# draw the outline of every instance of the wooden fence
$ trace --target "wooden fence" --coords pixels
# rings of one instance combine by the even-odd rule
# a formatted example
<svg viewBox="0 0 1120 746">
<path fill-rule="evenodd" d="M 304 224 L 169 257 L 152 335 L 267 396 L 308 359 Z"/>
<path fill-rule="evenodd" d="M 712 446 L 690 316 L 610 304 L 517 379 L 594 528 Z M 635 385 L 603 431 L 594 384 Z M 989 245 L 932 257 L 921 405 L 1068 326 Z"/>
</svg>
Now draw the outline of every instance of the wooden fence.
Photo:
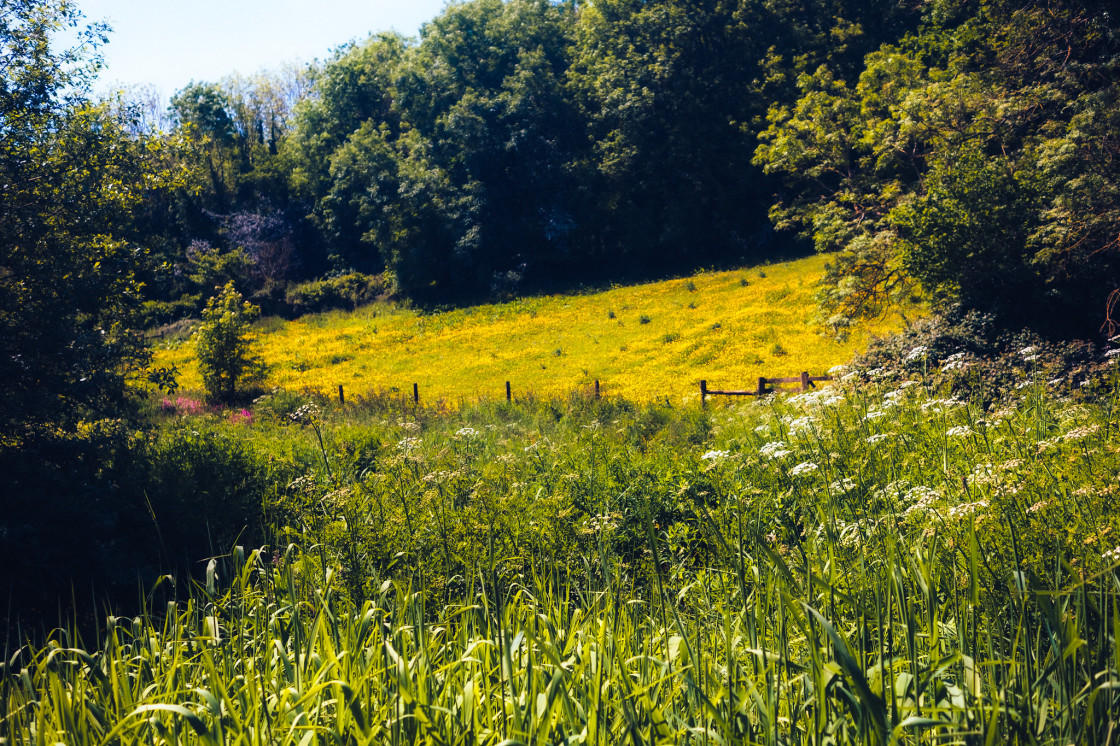
<svg viewBox="0 0 1120 746">
<path fill-rule="evenodd" d="M 759 377 L 755 390 L 716 390 L 708 388 L 708 383 L 705 379 L 700 381 L 701 406 L 706 406 L 706 397 L 719 395 L 728 396 L 764 396 L 777 390 L 782 386 L 798 385 L 800 391 L 805 391 L 811 388 L 815 388 L 815 382 L 832 381 L 832 376 L 810 376 L 808 372 L 802 372 L 800 376 L 775 378 Z"/>
<path fill-rule="evenodd" d="M 834 380 L 831 376 L 810 376 L 808 372 L 802 372 L 800 376 L 775 378 L 759 377 L 756 388 L 752 390 L 723 390 L 709 389 L 707 380 L 700 380 L 701 407 L 706 407 L 706 399 L 710 396 L 763 396 L 772 393 L 782 386 L 798 386 L 798 390 L 803 392 L 811 388 L 816 388 L 815 383 Z M 507 401 L 512 401 L 512 389 L 510 381 L 505 381 L 505 397 Z M 412 397 L 414 404 L 419 404 L 419 388 L 417 383 L 413 383 Z M 600 387 L 600 381 L 595 379 L 593 397 L 597 400 L 601 398 Z M 343 385 L 339 384 L 338 389 L 338 399 L 340 404 L 345 404 L 345 395 Z"/>
<path fill-rule="evenodd" d="M 419 404 L 419 388 L 417 383 L 413 383 L 412 388 L 412 398 L 414 404 Z M 338 400 L 340 405 L 345 405 L 345 394 L 343 384 L 338 384 Z M 594 388 L 593 393 L 594 399 L 599 400 L 601 396 L 600 382 L 597 378 L 594 382 Z M 507 401 L 512 402 L 512 390 L 510 381 L 505 381 L 505 396 Z"/>
</svg>

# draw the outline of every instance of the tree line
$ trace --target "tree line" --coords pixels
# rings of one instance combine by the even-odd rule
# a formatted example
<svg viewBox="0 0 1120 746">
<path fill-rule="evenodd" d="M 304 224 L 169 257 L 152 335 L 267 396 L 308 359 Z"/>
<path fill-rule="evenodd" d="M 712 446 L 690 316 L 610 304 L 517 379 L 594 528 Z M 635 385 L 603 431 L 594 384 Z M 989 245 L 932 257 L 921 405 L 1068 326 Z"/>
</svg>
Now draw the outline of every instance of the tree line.
<svg viewBox="0 0 1120 746">
<path fill-rule="evenodd" d="M 173 97 L 169 116 L 193 182 L 150 210 L 162 267 L 148 282 L 168 304 L 193 294 L 177 311 L 201 307 L 205 293 L 232 277 L 264 307 L 288 280 L 354 271 L 382 276 L 397 295 L 428 305 L 464 302 L 525 291 L 755 260 L 797 248 L 795 237 L 775 236 L 766 211 L 781 182 L 752 162 L 769 107 L 795 101 L 797 77 L 825 65 L 854 80 L 862 56 L 916 24 L 922 13 L 904 3 L 841 0 L 631 1 L 474 0 L 451 5 L 424 26 L 418 40 L 382 33 L 346 45 L 327 60 L 304 70 L 189 85 Z"/>
<path fill-rule="evenodd" d="M 395 293 L 423 304 L 455 303 L 560 285 L 755 260 L 811 246 L 837 256 L 821 296 L 824 317 L 839 334 L 858 317 L 880 312 L 886 303 L 918 294 L 1073 334 L 1100 322 L 1116 273 L 1117 23 L 1104 2 L 1000 0 L 700 0 L 597 0 L 473 0 L 451 5 L 424 26 L 418 40 L 382 33 L 347 45 L 310 68 L 190 85 L 172 98 L 170 131 L 192 182 L 148 209 L 162 268 L 148 279 L 156 299 L 171 301 L 195 294 L 179 311 L 200 307 L 212 287 L 234 278 L 266 305 L 290 279 L 358 271 L 381 276 Z"/>
</svg>

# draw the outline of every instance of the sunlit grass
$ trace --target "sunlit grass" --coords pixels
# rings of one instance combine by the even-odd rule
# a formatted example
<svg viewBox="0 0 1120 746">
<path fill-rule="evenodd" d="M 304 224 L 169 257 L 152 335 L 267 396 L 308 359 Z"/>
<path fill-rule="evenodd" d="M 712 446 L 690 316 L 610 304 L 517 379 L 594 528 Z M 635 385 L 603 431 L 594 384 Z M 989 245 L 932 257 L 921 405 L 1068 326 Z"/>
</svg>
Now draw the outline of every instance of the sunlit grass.
<svg viewBox="0 0 1120 746">
<path fill-rule="evenodd" d="M 1081 401 L 1056 399 L 1026 373 L 1019 399 L 989 411 L 925 389 L 922 381 L 863 382 L 784 399 L 709 408 L 570 399 L 471 405 L 450 413 L 374 406 L 306 409 L 302 429 L 262 400 L 253 425 L 208 414 L 187 415 L 173 427 L 228 430 L 304 464 L 307 477 L 292 483 L 274 513 L 283 550 L 243 551 L 215 561 L 198 587 L 179 586 L 179 602 L 109 624 L 87 640 L 56 631 L 53 644 L 8 648 L 0 675 L 0 735 L 13 743 L 586 743 L 590 744 L 1107 743 L 1120 720 L 1120 634 L 1117 388 L 1115 380 Z"/>
<path fill-rule="evenodd" d="M 698 396 L 700 379 L 708 380 L 712 388 L 751 388 L 759 376 L 791 376 L 806 370 L 818 376 L 864 347 L 869 339 L 900 327 L 897 315 L 862 328 L 842 345 L 822 335 L 812 323 L 815 287 L 826 259 L 816 256 L 796 261 L 726 272 L 705 272 L 689 278 L 618 288 L 586 295 L 533 297 L 511 302 L 429 314 L 377 306 L 304 318 L 285 325 L 266 324 L 260 337 L 264 359 L 272 369 L 268 384 L 294 390 L 336 391 L 338 384 L 353 393 L 397 390 L 410 394 L 415 382 L 427 401 L 505 397 L 504 381 L 510 381 L 515 395 L 554 396 L 601 382 L 603 393 L 639 401 Z M 190 343 L 157 352 L 157 365 L 177 364 L 184 387 L 197 390 L 201 385 Z"/>
</svg>

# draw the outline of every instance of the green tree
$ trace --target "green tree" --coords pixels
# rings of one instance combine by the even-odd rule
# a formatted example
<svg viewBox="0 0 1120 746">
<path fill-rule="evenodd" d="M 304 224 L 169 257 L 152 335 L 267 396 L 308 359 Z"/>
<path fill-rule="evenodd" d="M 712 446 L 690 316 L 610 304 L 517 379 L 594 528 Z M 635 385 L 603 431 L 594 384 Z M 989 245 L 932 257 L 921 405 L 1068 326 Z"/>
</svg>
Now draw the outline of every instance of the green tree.
<svg viewBox="0 0 1120 746">
<path fill-rule="evenodd" d="M 239 385 L 262 380 L 265 374 L 265 365 L 254 349 L 256 340 L 250 324 L 259 316 L 259 308 L 244 300 L 231 281 L 219 293 L 208 301 L 204 310 L 202 323 L 195 333 L 196 354 L 207 395 L 212 401 L 227 403 L 234 401 Z"/>
<path fill-rule="evenodd" d="M 83 95 L 97 68 L 97 58 L 82 56 L 105 40 L 106 28 L 85 25 L 73 3 L 8 1 L 0 4 L 0 217 L 0 428 L 2 444 L 17 444 L 30 433 L 72 429 L 82 420 L 116 413 L 126 396 L 125 380 L 145 366 L 148 352 L 134 326 L 140 298 L 137 273 L 145 261 L 144 251 L 131 240 L 130 218 L 142 198 L 166 179 L 158 164 L 159 143 L 130 135 L 125 124 L 104 106 L 91 105 Z M 77 27 L 81 42 L 74 50 L 55 51 L 50 43 L 63 28 Z"/>
<path fill-rule="evenodd" d="M 1044 4 L 989 0 L 969 4 L 938 0 L 925 7 L 926 22 L 918 32 L 869 54 L 854 86 L 825 65 L 799 78 L 800 98 L 791 105 L 773 105 L 755 159 L 768 173 L 784 175 L 789 195 L 770 210 L 778 227 L 798 229 L 821 251 L 835 253 L 820 297 L 825 317 L 840 331 L 854 318 L 876 314 L 918 285 L 936 303 L 994 312 L 1007 324 L 1035 326 L 1055 334 L 1091 334 L 1098 327 L 1120 269 L 1120 226 L 1114 127 L 1120 108 L 1120 27 L 1105 3 L 1058 0 Z"/>
</svg>

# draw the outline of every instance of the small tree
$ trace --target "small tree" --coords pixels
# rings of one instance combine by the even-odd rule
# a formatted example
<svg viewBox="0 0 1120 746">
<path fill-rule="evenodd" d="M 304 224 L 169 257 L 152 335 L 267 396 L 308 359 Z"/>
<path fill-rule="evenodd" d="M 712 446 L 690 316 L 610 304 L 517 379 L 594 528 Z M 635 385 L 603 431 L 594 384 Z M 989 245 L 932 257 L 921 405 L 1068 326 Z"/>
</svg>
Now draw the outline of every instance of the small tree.
<svg viewBox="0 0 1120 746">
<path fill-rule="evenodd" d="M 256 339 L 250 328 L 251 322 L 259 316 L 261 309 L 245 300 L 230 281 L 218 295 L 209 300 L 203 312 L 203 321 L 195 335 L 196 349 L 203 382 L 209 399 L 227 403 L 233 400 L 238 384 L 262 380 L 265 373 L 265 366 L 254 350 Z"/>
</svg>

